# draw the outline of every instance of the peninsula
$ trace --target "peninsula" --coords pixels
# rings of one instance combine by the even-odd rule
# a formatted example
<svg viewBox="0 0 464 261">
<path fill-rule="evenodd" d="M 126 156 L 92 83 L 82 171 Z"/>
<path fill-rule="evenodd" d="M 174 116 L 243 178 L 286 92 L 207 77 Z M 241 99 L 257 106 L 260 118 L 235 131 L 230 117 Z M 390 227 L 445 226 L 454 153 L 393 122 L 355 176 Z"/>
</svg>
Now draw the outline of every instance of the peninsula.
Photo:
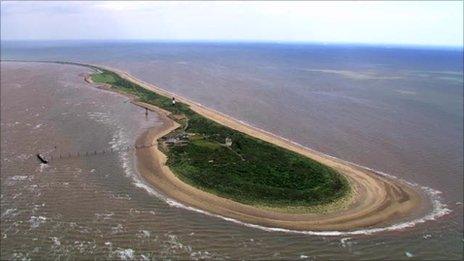
<svg viewBox="0 0 464 261">
<path fill-rule="evenodd" d="M 96 71 L 85 80 L 131 97 L 134 103 L 157 112 L 163 125 L 148 130 L 137 141 L 144 144 L 155 142 L 156 146 L 137 151 L 138 169 L 144 179 L 168 197 L 187 205 L 216 214 L 241 221 L 264 226 L 300 230 L 350 230 L 388 224 L 404 218 L 418 210 L 422 199 L 418 192 L 405 183 L 387 178 L 349 163 L 314 151 L 285 139 L 246 124 L 194 102 L 139 80 L 125 72 L 102 66 L 84 65 Z"/>
</svg>

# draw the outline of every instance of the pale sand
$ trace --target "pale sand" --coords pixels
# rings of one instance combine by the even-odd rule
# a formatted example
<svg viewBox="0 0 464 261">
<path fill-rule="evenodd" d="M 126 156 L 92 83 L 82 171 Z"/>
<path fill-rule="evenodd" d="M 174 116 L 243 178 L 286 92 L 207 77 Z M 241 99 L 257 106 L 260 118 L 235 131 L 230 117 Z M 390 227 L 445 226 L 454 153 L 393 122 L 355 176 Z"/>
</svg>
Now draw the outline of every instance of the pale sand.
<svg viewBox="0 0 464 261">
<path fill-rule="evenodd" d="M 420 194 L 410 186 L 397 180 L 392 180 L 346 162 L 309 149 L 285 139 L 244 123 L 194 102 L 164 90 L 154 85 L 139 80 L 125 72 L 113 68 L 97 65 L 96 66 L 110 70 L 118 74 L 122 77 L 138 84 L 142 87 L 168 97 L 174 97 L 178 100 L 187 104 L 196 112 L 223 125 L 314 159 L 337 170 L 347 178 L 350 183 L 352 190 L 351 196 L 345 199 L 345 207 L 333 208 L 328 211 L 303 214 L 282 212 L 243 204 L 205 192 L 181 181 L 165 164 L 167 159 L 157 146 L 137 151 L 138 169 L 144 179 L 165 195 L 181 203 L 216 214 L 249 223 L 269 227 L 275 227 L 296 230 L 328 231 L 332 230 L 343 231 L 390 224 L 418 212 L 423 206 L 423 200 Z M 158 113 L 163 125 L 152 128 L 139 138 L 138 143 L 151 143 L 178 127 L 178 124 L 167 117 L 168 112 L 152 105 L 138 103 L 138 105 L 146 107 Z"/>
</svg>

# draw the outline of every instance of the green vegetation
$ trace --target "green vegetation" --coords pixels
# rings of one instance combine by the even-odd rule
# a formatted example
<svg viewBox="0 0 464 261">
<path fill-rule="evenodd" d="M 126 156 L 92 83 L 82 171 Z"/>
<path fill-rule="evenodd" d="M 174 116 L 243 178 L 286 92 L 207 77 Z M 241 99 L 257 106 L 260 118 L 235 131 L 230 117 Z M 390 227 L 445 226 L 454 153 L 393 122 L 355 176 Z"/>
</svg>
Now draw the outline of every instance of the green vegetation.
<svg viewBox="0 0 464 261">
<path fill-rule="evenodd" d="M 116 78 L 114 78 L 112 74 L 102 73 L 98 74 L 96 74 L 92 75 L 92 80 L 95 82 L 106 83 L 111 84 L 116 83 Z"/>
<path fill-rule="evenodd" d="M 136 96 L 143 102 L 151 104 L 169 111 L 176 115 L 185 115 L 187 120 L 177 120 L 191 136 L 186 146 L 173 146 L 166 151 L 168 158 L 167 164 L 179 178 L 192 185 L 212 193 L 244 203 L 279 207 L 296 206 L 310 206 L 332 202 L 347 194 L 349 186 L 345 178 L 329 167 L 298 154 L 252 137 L 219 124 L 200 115 L 191 110 L 188 105 L 178 102 L 173 106 L 171 99 L 145 89 L 138 85 L 122 78 L 113 72 L 97 68 L 100 72 L 92 75 L 92 80 L 99 83 L 106 83 L 111 84 L 113 88 Z M 233 144 L 227 147 L 224 143 L 226 138 L 231 138 Z"/>
</svg>

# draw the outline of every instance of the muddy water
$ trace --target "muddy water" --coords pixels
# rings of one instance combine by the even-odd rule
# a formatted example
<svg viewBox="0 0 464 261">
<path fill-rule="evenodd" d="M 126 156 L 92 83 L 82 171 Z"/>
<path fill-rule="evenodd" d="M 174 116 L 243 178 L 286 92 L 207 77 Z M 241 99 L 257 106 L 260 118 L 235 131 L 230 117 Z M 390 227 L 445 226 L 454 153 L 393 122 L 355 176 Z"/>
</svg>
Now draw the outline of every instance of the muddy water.
<svg viewBox="0 0 464 261">
<path fill-rule="evenodd" d="M 127 259 L 176 258 L 215 258 L 312 259 L 407 258 L 411 256 L 421 258 L 459 258 L 462 254 L 462 232 L 458 220 L 459 212 L 454 211 L 440 221 L 423 224 L 404 230 L 371 235 L 347 236 L 318 236 L 266 231 L 237 224 L 170 205 L 144 189 L 135 169 L 133 152 L 129 151 L 86 157 L 53 160 L 49 166 L 40 165 L 35 158 L 35 153 L 51 154 L 121 148 L 134 143 L 138 135 L 151 126 L 158 124 L 156 115 L 151 114 L 146 118 L 143 110 L 128 103 L 126 98 L 94 88 L 82 81 L 82 74 L 89 71 L 80 67 L 45 64 L 2 63 L 1 102 L 1 161 L 1 259 L 90 258 Z"/>
</svg>

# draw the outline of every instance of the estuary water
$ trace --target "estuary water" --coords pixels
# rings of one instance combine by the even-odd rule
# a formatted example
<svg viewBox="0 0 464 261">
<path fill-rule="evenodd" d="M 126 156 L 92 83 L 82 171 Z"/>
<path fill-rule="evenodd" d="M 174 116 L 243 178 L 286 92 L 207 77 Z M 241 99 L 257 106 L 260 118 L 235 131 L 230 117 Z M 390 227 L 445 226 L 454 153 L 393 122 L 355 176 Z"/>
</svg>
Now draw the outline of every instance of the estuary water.
<svg viewBox="0 0 464 261">
<path fill-rule="evenodd" d="M 117 259 L 185 258 L 334 259 L 406 259 L 411 258 L 462 259 L 463 238 L 463 77 L 462 50 L 386 47 L 262 44 L 246 44 L 114 42 L 31 42 L 26 43 L 2 43 L 2 59 L 79 61 L 106 65 L 127 71 L 137 77 L 241 120 L 325 153 L 389 174 L 425 187 L 432 199 L 439 200 L 434 211 L 446 215 L 408 228 L 365 235 L 314 235 L 264 230 L 246 226 L 179 207 L 147 191 L 138 176 L 131 151 L 53 161 L 49 166 L 39 165 L 34 157 L 36 152 L 51 153 L 101 150 L 105 148 L 121 148 L 134 143 L 138 135 L 158 122 L 155 113 L 145 117 L 144 111 L 127 102 L 127 98 L 94 88 L 81 79 L 88 70 L 82 67 L 35 63 L 2 62 L 1 97 L 2 164 L 1 171 L 1 259 L 80 257 Z"/>
</svg>

